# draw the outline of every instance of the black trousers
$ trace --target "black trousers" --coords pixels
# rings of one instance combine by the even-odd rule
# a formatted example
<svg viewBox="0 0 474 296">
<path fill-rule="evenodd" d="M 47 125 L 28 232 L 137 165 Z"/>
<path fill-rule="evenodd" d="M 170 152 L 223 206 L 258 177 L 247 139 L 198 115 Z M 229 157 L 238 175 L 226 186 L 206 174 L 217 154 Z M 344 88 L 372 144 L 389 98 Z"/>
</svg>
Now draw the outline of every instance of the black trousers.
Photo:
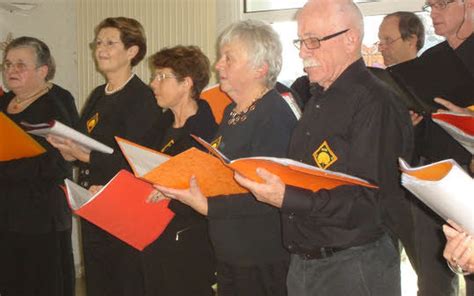
<svg viewBox="0 0 474 296">
<path fill-rule="evenodd" d="M 45 233 L 43 234 L 27 234 L 11 232 L 0 232 L 0 294 L 3 296 L 74 296 L 75 292 L 75 276 L 71 237 L 71 229 L 65 231 Z"/>
<path fill-rule="evenodd" d="M 210 243 L 208 234 L 207 223 L 185 224 L 186 228 L 181 228 L 180 218 L 177 214 L 164 232 L 157 240 L 143 250 L 145 278 L 145 285 L 146 295 L 163 296 L 213 296 L 214 292 L 212 288 L 216 281 L 215 276 L 215 262 L 212 247 Z"/>
<path fill-rule="evenodd" d="M 87 296 L 136 296 L 145 295 L 144 286 L 144 274 L 142 268 L 142 253 L 96 226 L 83 219 L 81 219 L 85 273 Z"/>
<path fill-rule="evenodd" d="M 217 262 L 217 272 L 218 296 L 287 296 L 286 280 L 289 264 L 287 260 L 283 261 L 275 262 L 265 264 L 261 264 L 244 267 L 222 262 Z"/>
</svg>

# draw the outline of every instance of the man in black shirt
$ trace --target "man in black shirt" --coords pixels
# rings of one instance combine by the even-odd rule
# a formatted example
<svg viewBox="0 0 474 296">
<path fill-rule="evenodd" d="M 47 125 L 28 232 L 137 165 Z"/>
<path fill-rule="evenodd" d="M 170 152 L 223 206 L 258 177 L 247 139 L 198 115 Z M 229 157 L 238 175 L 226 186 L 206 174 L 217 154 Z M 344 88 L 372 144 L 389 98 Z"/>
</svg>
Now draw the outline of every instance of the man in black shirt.
<svg viewBox="0 0 474 296">
<path fill-rule="evenodd" d="M 282 216 L 283 242 L 292 255 L 287 282 L 289 295 L 400 295 L 400 274 L 398 252 L 386 234 L 382 221 L 384 214 L 382 210 L 403 194 L 399 184 L 397 164 L 397 157 L 409 157 L 412 149 L 412 129 L 408 113 L 388 87 L 369 73 L 361 57 L 361 44 L 363 32 L 363 22 L 361 13 L 351 0 L 318 0 L 308 2 L 297 16 L 299 40 L 295 40 L 310 81 L 319 85 L 311 91 L 312 96 L 305 107 L 304 113 L 293 133 L 289 151 L 289 157 L 312 165 L 357 176 L 378 185 L 380 189 L 370 189 L 359 186 L 341 186 L 331 190 L 321 190 L 313 192 L 283 184 L 278 177 L 262 169 L 256 170 L 266 183 L 256 183 L 236 174 L 236 180 L 253 192 L 257 199 L 281 209 Z"/>
<path fill-rule="evenodd" d="M 461 0 L 449 1 L 437 1 L 429 0 L 426 7 L 430 12 L 436 34 L 446 37 L 445 41 L 431 48 L 424 53 L 421 57 L 428 57 L 432 55 L 442 55 L 446 56 L 455 54 L 461 61 L 463 65 L 471 75 L 472 82 L 474 79 L 474 41 L 472 12 L 474 3 L 472 0 L 466 1 Z M 452 138 L 429 118 L 425 118 L 424 122 L 422 122 L 423 136 L 417 145 L 421 146 L 420 153 L 426 160 L 426 162 L 434 162 L 442 159 L 453 158 L 466 169 L 469 165 L 473 166 L 474 161 L 471 154 Z M 439 237 L 439 241 L 433 242 L 429 241 L 419 247 L 424 251 L 428 251 L 433 248 L 436 251 L 435 256 L 431 261 L 432 263 L 426 261 L 429 268 L 435 264 L 444 268 L 446 273 L 450 272 L 441 256 L 444 245 L 444 236 L 442 235 L 441 226 L 445 221 L 429 210 L 431 215 L 438 217 L 436 223 L 430 227 L 427 226 L 424 232 L 436 233 Z M 472 275 L 466 277 L 466 295 L 474 295 L 474 279 Z M 455 291 L 451 290 L 449 294 L 437 288 L 440 282 L 439 280 L 431 280 L 426 286 L 436 283 L 433 288 L 434 291 L 438 290 L 440 294 L 433 293 L 429 295 L 454 295 Z M 474 98 L 461 98 L 465 101 L 456 103 L 463 107 L 474 104 Z M 436 71 L 445 71 L 445 69 L 433 69 Z M 445 99 L 453 100 L 455 98 L 449 97 Z M 449 105 L 441 104 L 449 109 Z M 443 94 L 435 94 L 440 96 Z"/>
</svg>

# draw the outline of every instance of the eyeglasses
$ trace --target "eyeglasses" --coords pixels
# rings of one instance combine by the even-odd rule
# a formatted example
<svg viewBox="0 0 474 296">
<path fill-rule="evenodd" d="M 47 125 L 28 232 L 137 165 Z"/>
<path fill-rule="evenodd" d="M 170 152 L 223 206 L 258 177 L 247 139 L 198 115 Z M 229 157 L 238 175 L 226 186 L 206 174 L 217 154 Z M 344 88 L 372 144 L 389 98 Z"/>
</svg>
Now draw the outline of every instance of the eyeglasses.
<svg viewBox="0 0 474 296">
<path fill-rule="evenodd" d="M 121 41 L 117 41 L 107 40 L 106 41 L 100 40 L 96 40 L 90 43 L 93 48 L 98 48 L 102 46 L 103 46 L 108 49 L 113 47 L 116 44 L 121 43 Z"/>
<path fill-rule="evenodd" d="M 173 74 L 169 73 L 156 73 L 152 76 L 151 81 L 157 80 L 159 82 L 164 81 L 162 80 L 174 78 L 177 79 L 177 76 Z"/>
<path fill-rule="evenodd" d="M 345 33 L 345 32 L 349 31 L 349 29 L 345 29 L 345 30 L 335 33 L 321 38 L 314 37 L 310 37 L 305 39 L 297 39 L 293 41 L 294 46 L 298 49 L 300 49 L 302 45 L 301 45 L 303 42 L 307 49 L 316 49 L 320 47 L 321 46 L 321 42 L 324 41 L 328 40 Z"/>
<path fill-rule="evenodd" d="M 455 2 L 455 0 L 441 0 L 443 1 L 439 1 L 432 3 L 427 2 L 424 6 L 423 4 L 422 10 L 430 13 L 432 10 L 434 8 L 438 10 L 444 10 L 447 6 L 449 4 Z"/>
<path fill-rule="evenodd" d="M 23 62 L 13 63 L 12 63 L 8 61 L 6 62 L 4 62 L 2 66 L 2 70 L 5 71 L 15 70 L 18 72 L 23 72 L 27 71 L 30 67 L 29 65 Z M 34 69 L 38 67 L 34 66 L 30 68 L 32 68 Z"/>
<path fill-rule="evenodd" d="M 380 40 L 374 44 L 380 47 L 381 46 L 388 46 L 401 39 L 402 39 L 402 36 L 399 37 L 395 39 L 387 38 Z"/>
</svg>

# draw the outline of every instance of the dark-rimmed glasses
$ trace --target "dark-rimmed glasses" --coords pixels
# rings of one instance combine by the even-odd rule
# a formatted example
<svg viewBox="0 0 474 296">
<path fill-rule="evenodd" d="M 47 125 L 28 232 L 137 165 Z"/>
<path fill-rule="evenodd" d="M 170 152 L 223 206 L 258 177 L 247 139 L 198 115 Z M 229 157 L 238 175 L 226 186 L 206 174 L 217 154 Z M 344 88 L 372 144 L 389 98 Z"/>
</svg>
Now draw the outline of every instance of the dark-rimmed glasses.
<svg viewBox="0 0 474 296">
<path fill-rule="evenodd" d="M 429 13 L 431 12 L 433 8 L 437 9 L 438 10 L 444 10 L 447 6 L 449 4 L 455 2 L 455 0 L 441 0 L 443 1 L 439 1 L 432 3 L 430 3 L 426 2 L 424 6 L 423 4 L 422 10 Z"/>
<path fill-rule="evenodd" d="M 311 37 L 303 39 L 297 39 L 293 41 L 294 46 L 298 49 L 302 48 L 300 47 L 303 42 L 307 49 L 316 49 L 320 47 L 321 46 L 321 42 L 324 41 L 331 39 L 342 34 L 346 33 L 350 29 L 346 29 L 344 30 L 336 33 L 320 38 L 315 37 Z"/>
</svg>

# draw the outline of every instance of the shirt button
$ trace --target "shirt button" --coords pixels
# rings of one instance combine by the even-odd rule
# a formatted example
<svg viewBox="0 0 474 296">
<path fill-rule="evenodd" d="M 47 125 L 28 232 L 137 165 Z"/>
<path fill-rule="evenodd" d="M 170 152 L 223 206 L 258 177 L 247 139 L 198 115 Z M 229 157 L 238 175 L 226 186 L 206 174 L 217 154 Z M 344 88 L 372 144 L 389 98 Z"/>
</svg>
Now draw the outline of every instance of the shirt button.
<svg viewBox="0 0 474 296">
<path fill-rule="evenodd" d="M 307 130 L 305 134 L 307 135 L 305 136 L 310 136 L 312 134 L 308 131 Z"/>
<path fill-rule="evenodd" d="M 86 169 L 84 172 L 85 175 L 89 175 L 90 172 L 89 169 Z"/>
<path fill-rule="evenodd" d="M 89 184 L 89 182 L 87 181 L 83 181 L 82 183 L 81 181 L 81 186 L 87 189 Z"/>
<path fill-rule="evenodd" d="M 317 104 L 314 106 L 318 109 L 320 109 L 320 105 L 318 104 Z"/>
<path fill-rule="evenodd" d="M 295 217 L 295 213 L 290 213 L 288 217 L 289 220 L 293 220 Z"/>
<path fill-rule="evenodd" d="M 292 244 L 288 244 L 290 245 L 287 245 L 287 249 L 291 251 L 292 249 L 293 251 L 294 247 Z"/>
</svg>

